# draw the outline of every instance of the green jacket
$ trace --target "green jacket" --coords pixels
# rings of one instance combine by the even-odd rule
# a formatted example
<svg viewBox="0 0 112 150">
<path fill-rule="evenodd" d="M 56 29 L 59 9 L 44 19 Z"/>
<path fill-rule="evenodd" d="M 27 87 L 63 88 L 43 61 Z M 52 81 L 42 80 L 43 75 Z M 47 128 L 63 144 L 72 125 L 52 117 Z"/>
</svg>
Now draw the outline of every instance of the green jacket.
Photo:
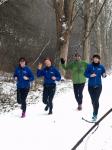
<svg viewBox="0 0 112 150">
<path fill-rule="evenodd" d="M 82 61 L 74 61 L 66 64 L 62 64 L 63 69 L 67 70 L 67 69 L 71 70 L 72 76 L 72 80 L 74 84 L 79 84 L 87 82 L 86 81 L 86 76 L 85 78 L 84 73 L 85 71 L 87 66 L 87 62 L 80 60 Z"/>
</svg>

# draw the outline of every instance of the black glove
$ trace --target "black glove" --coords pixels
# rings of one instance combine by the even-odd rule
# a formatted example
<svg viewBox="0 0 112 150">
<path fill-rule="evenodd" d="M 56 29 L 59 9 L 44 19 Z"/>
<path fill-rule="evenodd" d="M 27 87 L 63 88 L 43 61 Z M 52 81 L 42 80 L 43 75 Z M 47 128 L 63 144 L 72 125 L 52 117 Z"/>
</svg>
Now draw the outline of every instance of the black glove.
<svg viewBox="0 0 112 150">
<path fill-rule="evenodd" d="M 65 64 L 65 60 L 63 58 L 59 59 L 61 60 L 61 64 Z"/>
</svg>

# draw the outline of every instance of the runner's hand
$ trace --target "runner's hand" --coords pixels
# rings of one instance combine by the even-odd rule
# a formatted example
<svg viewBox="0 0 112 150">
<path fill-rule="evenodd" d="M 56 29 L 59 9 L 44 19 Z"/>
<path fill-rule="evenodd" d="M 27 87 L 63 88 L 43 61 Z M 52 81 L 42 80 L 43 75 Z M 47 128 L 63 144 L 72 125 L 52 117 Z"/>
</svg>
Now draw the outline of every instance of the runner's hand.
<svg viewBox="0 0 112 150">
<path fill-rule="evenodd" d="M 61 63 L 61 64 L 65 64 L 65 62 L 64 58 L 62 58 L 60 59 Z"/>
<path fill-rule="evenodd" d="M 39 63 L 37 68 L 41 70 L 42 68 L 42 63 Z"/>
<path fill-rule="evenodd" d="M 89 76 L 91 77 L 96 77 L 96 74 L 94 73 Z"/>
<path fill-rule="evenodd" d="M 13 79 L 16 81 L 19 79 L 16 77 Z"/>
<path fill-rule="evenodd" d="M 102 77 L 105 78 L 107 77 L 107 74 L 105 73 L 103 73 Z"/>
<path fill-rule="evenodd" d="M 52 76 L 52 80 L 56 80 L 56 77 L 54 76 Z"/>
<path fill-rule="evenodd" d="M 30 79 L 26 76 L 23 76 L 24 81 L 25 80 L 29 80 Z"/>
</svg>

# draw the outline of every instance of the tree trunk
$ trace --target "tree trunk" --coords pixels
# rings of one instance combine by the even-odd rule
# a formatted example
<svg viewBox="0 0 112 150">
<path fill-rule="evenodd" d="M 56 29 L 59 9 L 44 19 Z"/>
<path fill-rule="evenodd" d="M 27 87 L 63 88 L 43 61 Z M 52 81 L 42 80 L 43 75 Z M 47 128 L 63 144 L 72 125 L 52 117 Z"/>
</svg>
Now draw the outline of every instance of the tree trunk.
<svg viewBox="0 0 112 150">
<path fill-rule="evenodd" d="M 97 52 L 101 57 L 102 55 L 102 45 L 101 32 L 101 20 L 100 22 L 101 17 L 97 19 L 96 26 L 96 37 L 97 41 L 96 39 L 97 45 Z M 95 4 L 96 11 L 96 15 L 97 15 L 100 8 L 100 3 L 96 1 L 96 6 Z"/>
<path fill-rule="evenodd" d="M 84 3 L 84 30 L 83 45 L 83 58 L 84 60 L 88 60 L 89 62 L 90 56 L 90 48 L 91 50 L 90 41 L 91 43 L 90 38 L 90 30 L 91 26 L 92 12 L 92 4 L 90 0 L 85 0 Z"/>
<path fill-rule="evenodd" d="M 73 22 L 72 21 L 74 13 L 74 0 L 54 0 L 54 5 L 56 16 L 56 21 L 57 37 L 57 50 L 56 59 L 59 64 L 59 58 L 64 58 L 66 62 L 67 60 L 69 47 L 70 33 L 71 35 L 72 24 Z M 64 72 L 63 70 L 62 72 Z"/>
<path fill-rule="evenodd" d="M 107 23 L 104 19 L 102 30 L 103 32 L 102 33 L 102 37 L 101 35 L 102 39 L 102 41 L 103 49 L 102 47 L 103 51 L 102 53 L 103 57 L 103 62 L 108 70 L 110 66 L 109 63 L 110 65 L 110 61 L 109 57 L 110 59 L 108 44 L 108 34 L 107 25 L 106 27 Z M 106 18 L 108 10 L 106 6 L 106 4 L 103 11 L 103 17 L 105 17 Z"/>
</svg>

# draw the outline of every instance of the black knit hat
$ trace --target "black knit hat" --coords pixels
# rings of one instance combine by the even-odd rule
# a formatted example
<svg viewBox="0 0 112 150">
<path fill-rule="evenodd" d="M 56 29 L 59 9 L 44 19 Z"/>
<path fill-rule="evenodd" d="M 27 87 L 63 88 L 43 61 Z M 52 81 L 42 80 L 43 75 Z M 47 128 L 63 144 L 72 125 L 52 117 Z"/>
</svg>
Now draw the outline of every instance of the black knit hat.
<svg viewBox="0 0 112 150">
<path fill-rule="evenodd" d="M 21 62 L 25 62 L 26 65 L 27 63 L 27 62 L 25 58 L 26 57 L 23 57 L 19 58 L 19 64 Z"/>
<path fill-rule="evenodd" d="M 44 63 L 47 59 L 48 60 L 52 63 L 53 63 L 53 60 L 49 57 L 48 57 L 44 59 Z"/>
<path fill-rule="evenodd" d="M 100 60 L 101 59 L 100 56 L 101 55 L 95 54 L 94 53 L 93 58 L 98 58 Z"/>
</svg>

